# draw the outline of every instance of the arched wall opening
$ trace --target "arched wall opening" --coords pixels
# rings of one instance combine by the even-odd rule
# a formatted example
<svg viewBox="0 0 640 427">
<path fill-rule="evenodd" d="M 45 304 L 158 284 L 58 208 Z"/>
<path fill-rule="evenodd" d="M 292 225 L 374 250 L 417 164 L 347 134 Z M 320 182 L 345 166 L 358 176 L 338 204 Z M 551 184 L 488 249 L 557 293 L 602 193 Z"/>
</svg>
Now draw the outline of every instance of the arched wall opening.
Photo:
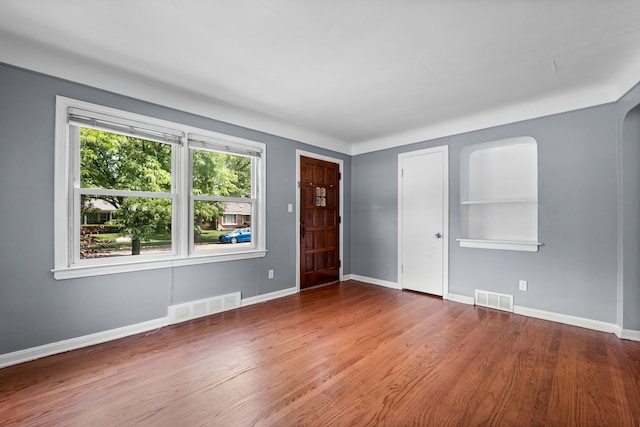
<svg viewBox="0 0 640 427">
<path fill-rule="evenodd" d="M 623 329 L 640 331 L 640 103 L 627 113 L 623 122 L 622 141 L 622 214 L 623 228 L 622 238 L 623 258 Z"/>
</svg>

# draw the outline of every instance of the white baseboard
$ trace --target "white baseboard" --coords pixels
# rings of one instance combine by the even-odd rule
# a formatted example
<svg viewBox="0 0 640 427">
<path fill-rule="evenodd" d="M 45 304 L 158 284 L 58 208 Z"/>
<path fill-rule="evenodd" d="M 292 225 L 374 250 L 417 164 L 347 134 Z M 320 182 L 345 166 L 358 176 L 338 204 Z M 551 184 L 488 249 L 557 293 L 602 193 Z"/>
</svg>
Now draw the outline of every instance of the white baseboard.
<svg viewBox="0 0 640 427">
<path fill-rule="evenodd" d="M 514 314 L 517 314 L 570 325 L 609 333 L 613 333 L 622 339 L 640 341 L 640 331 L 622 329 L 616 324 L 589 319 L 524 307 L 515 305 L 514 308 Z M 449 293 L 444 299 L 466 304 L 474 305 L 475 302 L 473 297 Z"/>
<path fill-rule="evenodd" d="M 164 317 L 114 329 L 43 345 L 0 355 L 0 368 L 2 368 L 40 358 L 102 343 L 113 340 L 157 329 L 169 325 L 169 317 Z M 245 306 L 278 298 L 297 293 L 297 289 L 295 287 L 241 300 L 241 306 Z"/>
<path fill-rule="evenodd" d="M 252 297 L 244 298 L 241 301 L 241 305 L 242 307 L 255 304 L 260 303 L 290 295 L 296 294 L 299 290 L 295 287 L 291 287 L 293 288 L 289 288 L 273 292 L 267 294 L 263 294 Z"/>
<path fill-rule="evenodd" d="M 152 330 L 160 328 L 168 324 L 168 317 L 143 322 L 114 329 L 52 343 L 10 353 L 0 355 L 0 368 L 10 366 L 48 356 L 98 344 Z"/>
<path fill-rule="evenodd" d="M 445 297 L 444 299 L 452 301 L 469 305 L 474 305 L 475 302 L 473 297 L 462 295 L 450 293 L 448 293 Z"/>
<path fill-rule="evenodd" d="M 168 317 L 164 317 L 118 328 L 35 347 L 10 353 L 0 355 L 0 369 L 9 366 L 48 356 L 98 344 L 164 327 L 170 323 Z M 514 313 L 527 316 L 615 334 L 622 339 L 640 341 L 640 331 L 622 329 L 615 324 L 524 307 L 514 305 Z M 241 306 L 246 306 L 271 300 L 298 293 L 297 287 L 293 287 L 253 297 L 242 299 Z M 395 289 L 400 289 L 396 283 L 379 280 L 356 275 L 343 276 L 343 280 L 355 280 Z M 449 293 L 445 299 L 460 303 L 474 305 L 474 297 Z"/>
<path fill-rule="evenodd" d="M 556 322 L 585 328 L 610 333 L 616 333 L 619 329 L 616 324 L 610 323 L 584 318 L 562 314 L 535 309 L 515 305 L 513 313 Z"/>
<path fill-rule="evenodd" d="M 356 275 L 351 274 L 344 276 L 344 280 L 354 280 L 385 287 L 393 289 L 401 289 L 397 283 L 368 277 Z"/>
<path fill-rule="evenodd" d="M 619 334 L 617 334 L 619 338 L 627 340 L 638 341 L 640 341 L 640 331 L 622 329 Z"/>
</svg>

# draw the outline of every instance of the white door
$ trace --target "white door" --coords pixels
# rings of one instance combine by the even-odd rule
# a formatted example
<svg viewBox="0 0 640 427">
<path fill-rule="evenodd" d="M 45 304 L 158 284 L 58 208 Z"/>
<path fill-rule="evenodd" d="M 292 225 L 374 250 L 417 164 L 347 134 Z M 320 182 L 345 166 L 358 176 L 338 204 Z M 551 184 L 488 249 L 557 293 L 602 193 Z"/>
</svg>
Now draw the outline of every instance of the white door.
<svg viewBox="0 0 640 427">
<path fill-rule="evenodd" d="M 399 154 L 399 283 L 402 288 L 442 296 L 448 292 L 448 146 Z"/>
</svg>

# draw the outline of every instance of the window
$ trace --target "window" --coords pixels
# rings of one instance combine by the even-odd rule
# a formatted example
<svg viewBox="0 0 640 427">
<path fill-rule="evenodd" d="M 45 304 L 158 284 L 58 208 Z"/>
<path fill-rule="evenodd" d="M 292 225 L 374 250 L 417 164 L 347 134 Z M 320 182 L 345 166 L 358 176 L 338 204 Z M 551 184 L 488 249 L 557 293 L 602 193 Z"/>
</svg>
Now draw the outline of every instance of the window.
<svg viewBox="0 0 640 427">
<path fill-rule="evenodd" d="M 215 226 L 218 218 L 222 215 L 223 219 L 223 225 L 238 225 L 239 213 L 230 213 L 229 209 L 236 210 L 242 207 L 246 208 L 249 215 L 258 203 L 252 177 L 256 175 L 257 160 L 260 153 L 252 152 L 250 148 L 242 149 L 238 146 L 232 151 L 231 147 L 219 147 L 219 141 L 210 140 L 204 136 L 189 135 L 189 141 L 191 154 L 192 188 L 194 224 L 198 224 L 193 247 L 193 251 L 227 251 L 226 240 L 223 235 L 217 235 Z M 211 224 L 210 229 L 214 236 L 214 241 L 203 239 L 205 231 L 201 228 L 206 224 Z M 247 246 L 254 245 L 250 228 L 244 235 L 242 241 Z M 237 243 L 239 239 L 234 239 L 229 242 Z"/>
<path fill-rule="evenodd" d="M 55 278 L 76 277 L 179 265 L 265 256 L 264 197 L 265 144 L 69 99 L 58 96 L 56 108 L 55 211 Z M 243 215 L 257 220 L 240 225 L 249 227 L 242 244 L 229 245 L 218 228 L 218 217 L 236 222 Z M 243 212 L 228 212 L 228 205 L 243 206 Z"/>
</svg>

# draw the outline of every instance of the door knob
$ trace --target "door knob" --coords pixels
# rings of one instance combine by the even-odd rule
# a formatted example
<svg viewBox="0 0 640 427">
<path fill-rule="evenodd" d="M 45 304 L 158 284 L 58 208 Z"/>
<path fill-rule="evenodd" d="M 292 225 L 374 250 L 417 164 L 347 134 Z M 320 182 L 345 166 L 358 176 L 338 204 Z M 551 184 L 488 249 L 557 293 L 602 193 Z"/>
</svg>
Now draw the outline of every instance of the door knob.
<svg viewBox="0 0 640 427">
<path fill-rule="evenodd" d="M 435 237 L 439 239 L 440 238 L 442 238 L 442 234 L 439 232 L 435 234 Z"/>
</svg>

